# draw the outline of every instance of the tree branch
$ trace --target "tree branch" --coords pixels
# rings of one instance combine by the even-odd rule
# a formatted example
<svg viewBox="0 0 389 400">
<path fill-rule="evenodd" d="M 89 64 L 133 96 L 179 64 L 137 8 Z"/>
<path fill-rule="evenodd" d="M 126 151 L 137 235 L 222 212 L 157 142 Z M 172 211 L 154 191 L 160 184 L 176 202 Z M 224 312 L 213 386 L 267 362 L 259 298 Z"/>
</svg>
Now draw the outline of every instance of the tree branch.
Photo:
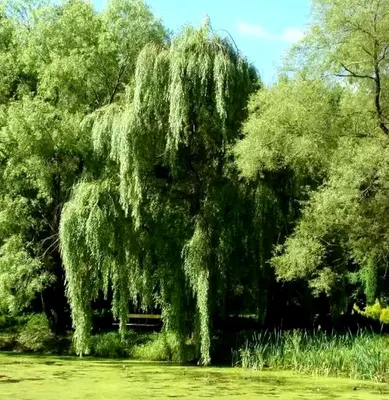
<svg viewBox="0 0 389 400">
<path fill-rule="evenodd" d="M 389 136 L 389 130 L 384 122 L 383 115 L 383 111 L 381 105 L 381 90 L 382 92 L 381 83 L 381 78 L 379 62 L 379 49 L 380 45 L 377 38 L 377 26 L 378 10 L 380 6 L 380 1 L 377 6 L 377 10 L 374 16 L 374 31 L 375 39 L 373 47 L 373 51 L 375 82 L 375 92 L 374 96 L 375 100 L 375 106 L 380 128 L 385 135 Z M 384 54 L 387 52 L 384 50 Z"/>
<path fill-rule="evenodd" d="M 367 54 L 371 57 L 373 58 L 373 54 L 368 50 L 367 49 L 365 46 L 362 46 L 362 48 L 365 52 Z"/>
<path fill-rule="evenodd" d="M 370 38 L 375 39 L 375 37 L 372 32 L 370 32 L 365 29 L 360 25 L 352 22 L 350 21 L 349 23 L 354 29 L 363 33 L 370 37 Z"/>
<path fill-rule="evenodd" d="M 382 62 L 386 57 L 388 49 L 389 49 L 389 45 L 387 45 L 383 50 L 382 56 L 378 59 L 378 63 Z"/>
<path fill-rule="evenodd" d="M 376 79 L 375 77 L 370 75 L 366 75 L 358 74 L 353 71 L 346 66 L 345 64 L 341 63 L 342 68 L 346 70 L 349 74 L 336 74 L 336 76 L 341 77 L 351 77 L 365 79 L 372 79 L 374 82 Z"/>
<path fill-rule="evenodd" d="M 114 89 L 110 97 L 109 102 L 108 104 L 112 104 L 113 101 L 119 87 L 121 79 L 126 69 L 128 64 L 126 63 L 124 63 L 120 69 Z"/>
</svg>

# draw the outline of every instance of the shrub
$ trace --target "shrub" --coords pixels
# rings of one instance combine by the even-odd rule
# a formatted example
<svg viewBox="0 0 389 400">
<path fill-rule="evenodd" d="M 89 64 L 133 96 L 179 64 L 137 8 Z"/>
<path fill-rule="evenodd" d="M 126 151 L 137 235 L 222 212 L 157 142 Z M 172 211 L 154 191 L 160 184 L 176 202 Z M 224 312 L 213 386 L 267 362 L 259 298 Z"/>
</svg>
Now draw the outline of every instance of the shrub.
<svg viewBox="0 0 389 400">
<path fill-rule="evenodd" d="M 17 340 L 18 335 L 16 333 L 12 332 L 1 332 L 0 335 L 0 350 L 3 351 L 10 351 L 14 350 L 17 346 L 18 343 Z"/>
<path fill-rule="evenodd" d="M 194 360 L 195 356 L 194 345 L 189 341 L 182 345 L 178 336 L 172 332 L 163 332 L 150 334 L 145 342 L 134 346 L 131 351 L 131 357 L 135 359 L 154 361 L 171 361 L 179 363 L 190 362 Z"/>
<path fill-rule="evenodd" d="M 4 314 L 0 315 L 0 331 L 4 332 L 5 331 L 11 331 L 15 332 L 17 331 L 27 323 L 30 317 L 29 315 L 25 315 L 17 316 L 7 314 Z"/>
<path fill-rule="evenodd" d="M 90 355 L 98 357 L 117 358 L 122 358 L 129 357 L 134 359 L 152 361 L 161 361 L 188 362 L 194 360 L 194 347 L 189 341 L 185 344 L 182 355 L 179 339 L 176 334 L 170 332 L 152 333 L 138 333 L 130 330 L 123 339 L 118 332 L 101 333 L 92 336 L 90 347 Z"/>
<path fill-rule="evenodd" d="M 17 339 L 19 350 L 26 351 L 41 352 L 45 351 L 48 344 L 54 339 L 54 335 L 51 333 L 48 321 L 44 314 L 34 314 L 30 316 L 27 322 L 21 329 Z"/>
<path fill-rule="evenodd" d="M 375 320 L 379 320 L 382 324 L 389 324 L 389 307 L 384 307 L 378 299 L 376 299 L 375 303 L 372 305 L 366 305 L 365 310 L 361 310 L 357 305 L 354 305 L 354 310 L 358 313 L 366 317 L 371 318 Z"/>
<path fill-rule="evenodd" d="M 387 307 L 388 308 L 383 308 L 381 311 L 380 318 L 380 322 L 384 324 L 389 324 L 389 308 Z"/>
<path fill-rule="evenodd" d="M 134 346 L 131 352 L 131 356 L 136 359 L 154 361 L 168 361 L 172 360 L 173 356 L 173 352 L 168 340 L 168 334 L 164 333 L 158 333 L 150 335 L 149 340 L 145 343 Z"/>
<path fill-rule="evenodd" d="M 98 357 L 121 358 L 128 357 L 129 353 L 128 346 L 128 342 L 127 338 L 122 339 L 118 332 L 110 332 L 106 333 L 103 333 L 92 336 L 91 343 L 91 355 Z"/>
</svg>

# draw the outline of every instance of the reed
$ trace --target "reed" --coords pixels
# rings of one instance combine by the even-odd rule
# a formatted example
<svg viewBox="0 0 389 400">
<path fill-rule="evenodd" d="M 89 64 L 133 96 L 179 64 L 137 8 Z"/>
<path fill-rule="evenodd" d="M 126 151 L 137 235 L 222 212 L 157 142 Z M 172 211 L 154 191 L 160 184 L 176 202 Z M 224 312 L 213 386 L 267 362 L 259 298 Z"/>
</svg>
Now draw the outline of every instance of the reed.
<svg viewBox="0 0 389 400">
<path fill-rule="evenodd" d="M 289 370 L 321 376 L 340 376 L 358 379 L 365 379 L 377 381 L 389 381 L 389 342 L 387 337 L 366 331 L 360 331 L 356 334 L 350 332 L 342 334 L 334 333 L 329 334 L 322 331 L 310 332 L 298 330 L 292 331 L 257 332 L 247 339 L 242 347 L 233 351 L 233 365 L 247 368 L 261 370 L 267 368 L 277 370 Z"/>
</svg>

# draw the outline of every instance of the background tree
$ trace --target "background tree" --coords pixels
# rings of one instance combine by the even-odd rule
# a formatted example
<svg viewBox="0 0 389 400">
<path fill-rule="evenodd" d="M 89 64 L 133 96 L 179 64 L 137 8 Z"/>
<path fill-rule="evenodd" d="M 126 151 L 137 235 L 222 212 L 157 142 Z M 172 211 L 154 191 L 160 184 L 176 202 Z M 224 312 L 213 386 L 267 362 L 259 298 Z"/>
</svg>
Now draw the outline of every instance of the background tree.
<svg viewBox="0 0 389 400">
<path fill-rule="evenodd" d="M 387 80 L 387 45 L 388 3 L 384 1 L 353 1 L 347 2 L 318 0 L 313 3 L 315 21 L 305 38 L 294 50 L 293 56 L 303 68 L 302 75 L 295 74 L 290 82 L 282 83 L 272 90 L 284 95 L 272 108 L 265 108 L 271 96 L 263 93 L 262 108 L 258 107 L 258 117 L 251 116 L 246 126 L 247 136 L 236 148 L 243 174 L 250 176 L 270 166 L 278 171 L 289 166 L 288 176 L 300 186 L 294 199 L 306 201 L 299 207 L 302 213 L 292 234 L 287 234 L 285 246 L 277 247 L 272 263 L 279 278 L 288 280 L 305 279 L 315 294 L 326 293 L 330 298 L 333 313 L 352 309 L 353 301 L 360 301 L 363 291 L 369 303 L 374 302 L 376 296 L 386 296 L 387 286 L 385 282 L 387 253 L 384 243 L 386 239 L 385 215 L 386 157 L 387 138 L 386 115 L 385 87 Z M 290 92 L 294 86 L 299 89 L 298 93 L 281 92 L 280 85 Z M 292 217 L 292 226 L 297 222 Z"/>
<path fill-rule="evenodd" d="M 123 93 L 124 87 L 133 77 L 136 58 L 143 46 L 150 41 L 162 43 L 166 40 L 166 31 L 141 1 L 111 1 L 103 14 L 97 14 L 89 3 L 73 0 L 60 5 L 44 2 L 9 2 L 2 8 L 1 33 L 4 37 L 1 61 L 10 65 L 1 88 L 4 99 L 1 122 L 2 152 L 1 179 L 1 267 L 2 295 L 6 309 L 25 308 L 38 296 L 54 330 L 64 330 L 68 324 L 69 315 L 64 289 L 65 284 L 59 245 L 58 232 L 63 204 L 69 199 L 72 186 L 85 174 L 98 173 L 98 161 L 91 151 L 90 129 L 82 121 L 97 108 L 110 104 Z"/>
<path fill-rule="evenodd" d="M 389 40 L 388 27 L 389 3 L 384 0 L 350 0 L 346 1 L 334 0 L 313 0 L 312 5 L 313 23 L 303 41 L 297 45 L 294 51 L 296 58 L 306 70 L 327 78 L 331 76 L 345 78 L 361 92 L 369 95 L 371 100 L 368 104 L 374 114 L 380 128 L 384 134 L 388 134 L 387 88 L 388 84 L 387 74 L 389 59 Z"/>
</svg>

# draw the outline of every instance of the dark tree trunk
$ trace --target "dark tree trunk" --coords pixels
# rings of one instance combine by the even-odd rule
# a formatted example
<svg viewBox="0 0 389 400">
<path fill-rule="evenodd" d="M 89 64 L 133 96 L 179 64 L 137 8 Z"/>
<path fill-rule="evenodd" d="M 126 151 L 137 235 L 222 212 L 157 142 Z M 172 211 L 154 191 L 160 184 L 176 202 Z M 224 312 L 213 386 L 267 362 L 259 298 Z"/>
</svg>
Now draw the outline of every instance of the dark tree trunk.
<svg viewBox="0 0 389 400">
<path fill-rule="evenodd" d="M 64 334 L 71 329 L 71 325 L 70 308 L 66 297 L 65 288 L 65 278 L 60 256 L 58 251 L 53 256 L 53 272 L 55 276 L 55 282 L 41 293 L 42 310 L 45 314 L 49 322 L 51 330 L 54 334 L 59 335 Z"/>
</svg>

